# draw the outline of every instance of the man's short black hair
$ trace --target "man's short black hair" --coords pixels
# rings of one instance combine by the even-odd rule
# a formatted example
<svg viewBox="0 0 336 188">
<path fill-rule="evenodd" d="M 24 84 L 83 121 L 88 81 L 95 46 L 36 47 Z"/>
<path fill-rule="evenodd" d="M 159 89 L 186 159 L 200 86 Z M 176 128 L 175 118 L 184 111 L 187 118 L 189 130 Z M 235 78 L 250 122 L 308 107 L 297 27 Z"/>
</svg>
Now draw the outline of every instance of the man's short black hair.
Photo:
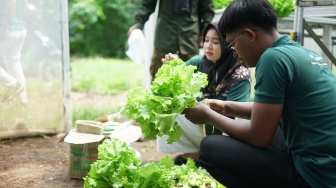
<svg viewBox="0 0 336 188">
<path fill-rule="evenodd" d="M 240 29 L 247 28 L 255 29 L 257 28 L 262 29 L 268 32 L 277 27 L 277 16 L 271 4 L 266 0 L 234 0 L 225 10 L 219 22 L 219 30 L 222 35 L 240 30 Z"/>
</svg>

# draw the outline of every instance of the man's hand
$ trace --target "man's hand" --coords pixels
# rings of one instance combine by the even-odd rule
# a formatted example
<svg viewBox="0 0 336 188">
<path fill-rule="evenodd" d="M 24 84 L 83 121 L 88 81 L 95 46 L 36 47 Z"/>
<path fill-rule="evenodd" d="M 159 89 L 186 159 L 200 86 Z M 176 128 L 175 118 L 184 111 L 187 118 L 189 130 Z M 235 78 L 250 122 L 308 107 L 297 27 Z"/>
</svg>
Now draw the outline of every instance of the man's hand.
<svg viewBox="0 0 336 188">
<path fill-rule="evenodd" d="M 207 112 L 212 111 L 209 107 L 209 106 L 205 104 L 198 102 L 195 107 L 191 108 L 187 108 L 181 113 L 185 114 L 186 119 L 190 120 L 192 123 L 197 124 L 206 124 L 208 116 L 207 117 Z"/>
<path fill-rule="evenodd" d="M 136 29 L 138 29 L 135 25 L 133 27 L 132 25 L 129 29 L 127 34 L 128 36 L 129 37 L 132 31 Z"/>
<path fill-rule="evenodd" d="M 192 122 L 196 124 L 203 124 L 207 123 L 208 114 L 212 112 L 210 111 L 214 111 L 218 113 L 218 114 L 225 115 L 225 101 L 214 99 L 205 99 L 198 103 L 197 103 L 195 107 L 186 109 L 181 113 L 185 114 L 185 117 Z"/>
<path fill-rule="evenodd" d="M 170 53 L 169 53 L 167 54 L 166 54 L 164 58 L 161 59 L 161 60 L 163 64 L 169 61 L 176 59 L 178 59 L 178 55 Z"/>
<path fill-rule="evenodd" d="M 222 115 L 225 115 L 225 101 L 213 99 L 206 99 L 206 102 L 209 107 L 213 110 Z"/>
</svg>

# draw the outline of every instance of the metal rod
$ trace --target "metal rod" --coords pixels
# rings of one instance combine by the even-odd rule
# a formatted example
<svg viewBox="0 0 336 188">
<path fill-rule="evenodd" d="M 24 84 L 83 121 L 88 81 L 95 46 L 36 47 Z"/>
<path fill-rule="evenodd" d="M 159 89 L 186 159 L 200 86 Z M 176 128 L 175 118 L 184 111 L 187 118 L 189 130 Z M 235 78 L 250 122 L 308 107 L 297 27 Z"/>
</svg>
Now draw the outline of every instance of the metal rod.
<svg viewBox="0 0 336 188">
<path fill-rule="evenodd" d="M 67 0 L 61 0 L 60 3 L 60 23 L 62 44 L 62 67 L 63 72 L 62 76 L 63 86 L 63 103 L 64 115 L 63 119 L 64 125 L 63 132 L 69 132 L 72 126 L 72 112 L 71 97 L 70 74 L 70 61 L 69 42 L 68 21 L 68 5 Z"/>
<path fill-rule="evenodd" d="M 335 66 L 336 64 L 336 59 L 333 55 L 320 39 L 310 27 L 307 22 L 306 23 L 303 19 L 303 24 L 304 28 L 308 33 L 315 41 L 326 55 Z"/>
</svg>

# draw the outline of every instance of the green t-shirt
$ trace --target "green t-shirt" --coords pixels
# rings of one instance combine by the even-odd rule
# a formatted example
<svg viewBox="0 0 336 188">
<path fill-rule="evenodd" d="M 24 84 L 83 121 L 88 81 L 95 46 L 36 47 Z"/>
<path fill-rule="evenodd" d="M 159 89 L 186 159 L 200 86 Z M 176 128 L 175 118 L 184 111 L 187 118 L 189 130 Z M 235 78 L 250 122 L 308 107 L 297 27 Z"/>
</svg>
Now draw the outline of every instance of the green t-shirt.
<svg viewBox="0 0 336 188">
<path fill-rule="evenodd" d="M 300 174 L 311 187 L 336 187 L 336 78 L 328 66 L 324 59 L 314 52 L 307 49 L 295 42 L 286 35 L 277 39 L 270 48 L 265 51 L 260 58 L 256 68 L 255 102 L 273 104 L 283 104 L 284 106 L 280 126 L 283 130 L 285 142 L 290 150 L 296 168 Z"/>
<path fill-rule="evenodd" d="M 242 80 L 233 85 L 227 90 L 220 94 L 216 99 L 227 101 L 233 101 L 246 102 L 250 101 L 250 81 L 248 80 Z M 187 65 L 193 65 L 197 67 L 196 71 L 202 72 L 202 60 L 204 56 L 205 55 L 198 55 L 193 57 L 186 62 Z M 214 134 L 222 134 L 222 131 L 218 130 L 212 126 L 208 125 L 206 127 L 206 133 L 207 135 Z M 234 75 L 236 73 L 233 73 L 233 77 Z"/>
</svg>

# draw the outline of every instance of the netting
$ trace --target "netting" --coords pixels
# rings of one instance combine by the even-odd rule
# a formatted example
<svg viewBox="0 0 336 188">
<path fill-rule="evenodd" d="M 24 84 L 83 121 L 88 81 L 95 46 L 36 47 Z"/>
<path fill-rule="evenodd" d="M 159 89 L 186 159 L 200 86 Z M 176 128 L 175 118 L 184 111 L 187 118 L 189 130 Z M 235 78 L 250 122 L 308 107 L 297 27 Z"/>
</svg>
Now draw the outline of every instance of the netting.
<svg viewBox="0 0 336 188">
<path fill-rule="evenodd" d="M 63 0 L 59 1 L 54 1 L 36 0 L 32 1 L 18 0 L 14 1 L 10 0 L 0 0 L 0 101 L 0 138 L 36 135 L 36 134 L 55 133 L 63 131 L 67 129 L 71 111 L 67 109 L 70 107 L 66 102 L 65 94 L 69 93 L 69 69 L 67 25 L 67 2 Z"/>
</svg>

